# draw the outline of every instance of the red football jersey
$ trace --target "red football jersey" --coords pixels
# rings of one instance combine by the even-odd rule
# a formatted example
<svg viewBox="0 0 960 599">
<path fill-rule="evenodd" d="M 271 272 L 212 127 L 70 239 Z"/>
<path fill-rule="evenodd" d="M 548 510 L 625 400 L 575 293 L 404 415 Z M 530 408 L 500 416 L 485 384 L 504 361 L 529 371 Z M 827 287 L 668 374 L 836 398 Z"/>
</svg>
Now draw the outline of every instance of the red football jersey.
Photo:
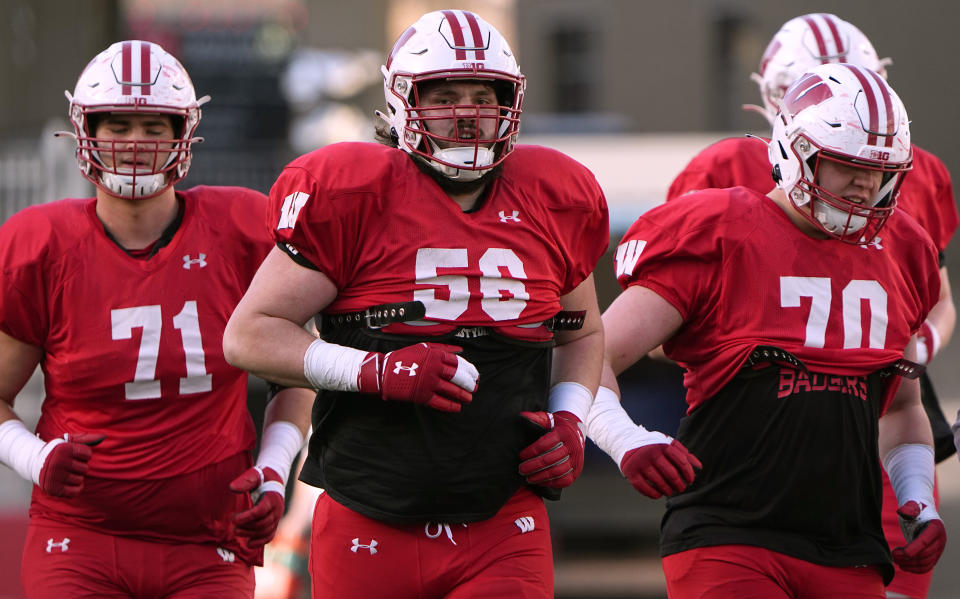
<svg viewBox="0 0 960 599">
<path fill-rule="evenodd" d="M 482 203 L 473 211 L 463 212 L 430 177 L 424 176 L 405 152 L 374 143 L 344 143 L 328 146 L 297 159 L 285 168 L 271 192 L 270 224 L 278 242 L 290 244 L 337 285 L 338 295 L 327 313 L 353 312 L 381 303 L 420 301 L 427 307 L 424 322 L 391 324 L 387 332 L 438 335 L 460 326 L 491 326 L 510 336 L 523 339 L 543 339 L 544 328 L 535 326 L 560 310 L 559 299 L 590 275 L 610 240 L 605 198 L 594 176 L 583 166 L 559 152 L 535 146 L 518 146 L 504 164 L 502 174 L 491 185 Z"/>
<path fill-rule="evenodd" d="M 668 189 L 666 202 L 692 192 L 705 189 L 744 186 L 766 194 L 775 187 L 767 154 L 766 140 L 743 136 L 723 139 L 709 146 L 696 155 L 675 178 Z"/>
<path fill-rule="evenodd" d="M 224 326 L 272 243 L 263 221 L 267 202 L 262 194 L 242 188 L 198 187 L 176 194 L 184 204 L 182 222 L 169 243 L 148 260 L 133 259 L 108 238 L 95 212 L 96 199 L 72 199 L 26 208 L 0 227 L 0 262 L 3 266 L 3 284 L 0 293 L 0 329 L 15 338 L 43 349 L 42 367 L 46 394 L 36 432 L 46 440 L 77 432 L 99 432 L 107 435 L 90 459 L 90 477 L 132 480 L 168 478 L 197 470 L 254 447 L 255 433 L 246 405 L 247 374 L 227 364 L 221 352 Z"/>
<path fill-rule="evenodd" d="M 744 186 L 765 194 L 774 188 L 766 145 L 754 137 L 726 138 L 706 148 L 692 159 L 671 184 L 666 197 L 667 202 L 696 190 Z M 944 164 L 934 155 L 913 145 L 913 168 L 904 179 L 896 205 L 918 221 L 931 237 L 939 250 L 944 251 L 960 222 L 953 194 L 951 178 Z"/>
<path fill-rule="evenodd" d="M 945 250 L 960 222 L 954 197 L 950 175 L 942 161 L 932 154 L 914 145 L 913 150 L 913 168 L 904 179 L 896 205 L 912 216 L 927 232 L 941 252 Z"/>
<path fill-rule="evenodd" d="M 684 368 L 688 402 L 691 410 L 720 390 L 731 379 L 756 345 L 772 345 L 791 352 L 813 371 L 841 375 L 863 375 L 895 362 L 938 298 L 939 277 L 934 246 L 913 219 L 895 212 L 875 241 L 863 246 L 809 237 L 799 230 L 780 207 L 761 193 L 743 187 L 695 193 L 684 200 L 659 206 L 640 217 L 625 235 L 615 255 L 617 277 L 623 288 L 638 284 L 657 292 L 680 312 L 685 324 L 664 347 L 665 353 Z"/>
</svg>

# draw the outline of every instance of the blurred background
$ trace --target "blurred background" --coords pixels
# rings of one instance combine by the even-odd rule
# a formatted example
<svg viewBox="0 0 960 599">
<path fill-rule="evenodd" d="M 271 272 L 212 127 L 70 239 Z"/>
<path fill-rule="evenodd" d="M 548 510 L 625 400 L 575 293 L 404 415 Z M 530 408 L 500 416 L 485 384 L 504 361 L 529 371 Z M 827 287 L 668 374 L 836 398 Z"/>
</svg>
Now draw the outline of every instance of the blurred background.
<svg viewBox="0 0 960 599">
<path fill-rule="evenodd" d="M 725 136 L 768 132 L 763 118 L 740 107 L 759 102 L 759 91 L 750 79 L 770 38 L 787 19 L 809 12 L 830 11 L 860 27 L 882 56 L 894 58 L 888 77 L 909 111 L 914 142 L 939 156 L 955 175 L 960 171 L 960 146 L 954 142 L 960 127 L 952 102 L 960 93 L 960 78 L 950 59 L 958 55 L 960 4 L 919 0 L 908 7 L 898 0 L 797 1 L 788 4 L 745 0 L 465 0 L 455 3 L 421 0 L 93 0 L 66 3 L 54 0 L 0 0 L 0 222 L 24 206 L 62 198 L 92 196 L 92 189 L 77 171 L 71 139 L 53 139 L 52 131 L 70 129 L 63 90 L 71 90 L 87 61 L 118 39 L 145 39 L 159 43 L 180 59 L 192 77 L 198 94 L 212 95 L 197 133 L 207 140 L 197 148 L 186 187 L 198 184 L 244 185 L 267 192 L 283 165 L 299 154 L 342 140 L 373 140 L 373 111 L 384 104 L 379 66 L 396 37 L 424 12 L 444 8 L 470 8 L 497 27 L 508 39 L 528 80 L 520 141 L 556 147 L 591 167 L 606 191 L 611 213 L 611 248 L 638 215 L 662 201 L 670 181 L 700 149 Z M 558 598 L 665 598 L 656 545 L 662 501 L 650 501 L 635 493 L 606 456 L 592 447 L 582 479 L 551 507 L 557 563 Z M 645 360 L 623 375 L 624 404 L 637 421 L 672 434 L 683 409 L 679 368 Z M 0 599 L 20 599 L 19 562 L 30 487 L 6 468 L 0 468 Z M 943 512 L 951 538 L 934 578 L 930 598 L 953 598 L 960 582 L 960 463 L 954 457 L 938 467 Z M 960 343 L 953 342 L 930 367 L 950 422 L 960 407 Z M 17 411 L 28 422 L 37 418 L 43 393 L 38 376 L 18 398 Z M 596 269 L 602 309 L 617 293 L 609 252 Z M 250 405 L 256 419 L 262 412 L 262 382 L 252 381 Z M 947 252 L 957 290 L 960 256 L 955 244 Z"/>
</svg>

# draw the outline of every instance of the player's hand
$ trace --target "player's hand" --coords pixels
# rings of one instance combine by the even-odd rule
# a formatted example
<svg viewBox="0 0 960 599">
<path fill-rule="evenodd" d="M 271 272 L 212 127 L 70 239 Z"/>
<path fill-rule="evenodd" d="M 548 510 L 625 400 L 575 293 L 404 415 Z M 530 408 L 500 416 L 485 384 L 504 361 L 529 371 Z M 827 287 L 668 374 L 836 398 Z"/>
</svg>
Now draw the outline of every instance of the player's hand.
<svg viewBox="0 0 960 599">
<path fill-rule="evenodd" d="M 83 433 L 65 435 L 63 439 L 58 438 L 46 443 L 40 454 L 42 464 L 37 483 L 42 490 L 53 496 L 72 498 L 77 496 L 82 491 L 85 476 L 89 469 L 88 463 L 93 454 L 92 447 L 98 444 L 106 437 L 101 434 Z"/>
<path fill-rule="evenodd" d="M 282 477 L 270 467 L 259 468 L 255 466 L 247 470 L 230 483 L 230 490 L 236 493 L 249 493 L 254 504 L 249 510 L 233 514 L 233 521 L 236 526 L 237 536 L 248 538 L 248 546 L 255 548 L 265 545 L 273 538 L 284 511 L 284 487 Z"/>
<path fill-rule="evenodd" d="M 620 463 L 620 470 L 636 490 L 648 497 L 655 499 L 661 496 L 671 496 L 684 490 L 694 480 L 697 470 L 702 468 L 701 462 L 678 441 L 662 433 L 643 430 L 644 443 L 626 452 Z"/>
<path fill-rule="evenodd" d="M 463 349 L 455 346 L 433 343 L 419 343 L 387 353 L 370 352 L 365 358 L 358 377 L 358 387 L 360 392 L 380 395 L 384 400 L 416 402 L 444 412 L 460 412 L 463 405 L 471 402 L 477 387 L 478 372 L 475 366 L 456 354 Z"/>
<path fill-rule="evenodd" d="M 544 431 L 539 438 L 520 452 L 519 472 L 529 484 L 555 488 L 564 488 L 570 486 L 582 471 L 584 459 L 584 445 L 585 439 L 580 420 L 569 411 L 559 411 L 554 413 L 542 412 L 521 412 L 520 416 Z"/>
<path fill-rule="evenodd" d="M 940 558 L 946 543 L 946 531 L 943 523 L 933 506 L 927 506 L 914 501 L 909 501 L 896 510 L 907 545 L 893 549 L 892 555 L 895 562 L 904 571 L 921 574 L 930 571 Z"/>
</svg>

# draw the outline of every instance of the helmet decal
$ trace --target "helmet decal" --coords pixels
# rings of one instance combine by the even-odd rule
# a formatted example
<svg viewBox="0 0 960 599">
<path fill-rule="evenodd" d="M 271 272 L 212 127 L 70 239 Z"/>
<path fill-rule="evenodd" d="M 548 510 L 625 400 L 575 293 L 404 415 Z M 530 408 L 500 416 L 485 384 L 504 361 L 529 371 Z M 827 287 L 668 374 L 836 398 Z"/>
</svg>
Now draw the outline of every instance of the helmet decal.
<svg viewBox="0 0 960 599">
<path fill-rule="evenodd" d="M 811 73 L 804 76 L 793 85 L 783 99 L 783 110 L 795 115 L 807 108 L 821 103 L 833 96 L 832 92 L 819 76 Z"/>
</svg>

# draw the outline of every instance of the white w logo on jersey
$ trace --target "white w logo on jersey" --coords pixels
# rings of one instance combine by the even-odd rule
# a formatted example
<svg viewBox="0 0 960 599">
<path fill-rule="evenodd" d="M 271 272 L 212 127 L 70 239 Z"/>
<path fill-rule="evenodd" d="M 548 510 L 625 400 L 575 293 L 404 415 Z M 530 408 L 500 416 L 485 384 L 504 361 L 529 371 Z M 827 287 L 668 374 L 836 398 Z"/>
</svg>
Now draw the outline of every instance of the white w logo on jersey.
<svg viewBox="0 0 960 599">
<path fill-rule="evenodd" d="M 535 524 L 534 517 L 530 516 L 524 516 L 515 520 L 515 524 L 520 530 L 522 534 L 535 530 Z"/>
<path fill-rule="evenodd" d="M 218 546 L 216 550 L 218 554 L 224 563 L 235 563 L 235 553 L 227 549 Z"/>
<path fill-rule="evenodd" d="M 285 197 L 282 207 L 277 229 L 294 228 L 298 216 L 300 211 L 310 196 L 303 192 L 298 191 Z"/>
<path fill-rule="evenodd" d="M 631 240 L 618 246 L 615 258 L 616 264 L 616 275 L 618 278 L 623 275 L 632 276 L 634 269 L 647 242 L 643 240 Z"/>
<path fill-rule="evenodd" d="M 401 371 L 407 371 L 408 376 L 412 377 L 416 376 L 416 372 L 419 365 L 415 362 L 410 366 L 404 366 L 401 361 L 397 361 L 393 370 L 393 373 L 399 375 Z"/>
</svg>

